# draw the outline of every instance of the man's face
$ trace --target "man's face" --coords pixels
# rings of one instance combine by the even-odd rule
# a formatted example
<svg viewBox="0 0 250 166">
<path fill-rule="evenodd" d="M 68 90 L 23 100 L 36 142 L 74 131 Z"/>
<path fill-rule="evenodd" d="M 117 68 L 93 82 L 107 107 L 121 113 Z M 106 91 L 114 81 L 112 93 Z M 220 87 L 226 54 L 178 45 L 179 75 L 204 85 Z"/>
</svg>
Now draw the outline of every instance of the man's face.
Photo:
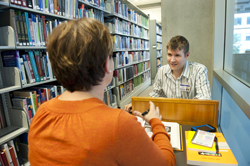
<svg viewBox="0 0 250 166">
<path fill-rule="evenodd" d="M 184 51 L 184 49 L 179 50 L 179 49 L 175 50 L 167 50 L 167 60 L 170 67 L 173 72 L 179 72 L 181 73 L 184 67 L 188 56 L 189 56 L 189 52 L 187 52 L 185 56 Z"/>
</svg>

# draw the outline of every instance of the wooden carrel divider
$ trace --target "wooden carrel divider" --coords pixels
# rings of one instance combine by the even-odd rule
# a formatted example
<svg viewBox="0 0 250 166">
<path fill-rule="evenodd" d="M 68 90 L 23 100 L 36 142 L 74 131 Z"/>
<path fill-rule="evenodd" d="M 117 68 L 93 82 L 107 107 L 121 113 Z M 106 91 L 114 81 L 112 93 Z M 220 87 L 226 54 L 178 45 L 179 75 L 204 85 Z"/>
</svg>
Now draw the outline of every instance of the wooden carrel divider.
<svg viewBox="0 0 250 166">
<path fill-rule="evenodd" d="M 177 99 L 163 98 L 141 97 L 132 97 L 132 111 L 136 110 L 142 112 L 143 112 L 148 109 L 149 109 L 149 101 L 151 101 L 155 104 L 156 108 L 158 106 L 160 110 L 160 114 L 162 115 L 162 121 L 176 122 L 180 124 L 187 125 L 196 125 L 194 126 L 200 125 L 209 124 L 217 128 L 218 122 L 218 109 L 219 101 L 215 100 L 211 100 L 189 99 Z"/>
</svg>

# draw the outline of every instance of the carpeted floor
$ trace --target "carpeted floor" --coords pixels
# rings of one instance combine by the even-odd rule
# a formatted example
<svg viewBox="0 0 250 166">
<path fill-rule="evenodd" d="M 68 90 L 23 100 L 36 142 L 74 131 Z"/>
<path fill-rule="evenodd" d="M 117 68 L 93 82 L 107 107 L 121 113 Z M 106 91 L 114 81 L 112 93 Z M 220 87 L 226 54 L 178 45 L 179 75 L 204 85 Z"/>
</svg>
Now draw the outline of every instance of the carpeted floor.
<svg viewBox="0 0 250 166">
<path fill-rule="evenodd" d="M 139 96 L 142 97 L 148 97 L 149 93 L 152 91 L 153 87 L 152 85 L 150 86 L 142 92 Z"/>
</svg>

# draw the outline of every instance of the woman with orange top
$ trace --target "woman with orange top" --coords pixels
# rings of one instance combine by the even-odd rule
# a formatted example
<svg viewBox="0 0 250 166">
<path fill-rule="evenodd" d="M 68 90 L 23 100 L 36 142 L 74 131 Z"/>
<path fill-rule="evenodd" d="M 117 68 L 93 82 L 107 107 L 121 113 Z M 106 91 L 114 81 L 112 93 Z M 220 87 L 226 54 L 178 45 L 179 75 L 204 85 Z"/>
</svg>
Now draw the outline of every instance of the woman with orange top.
<svg viewBox="0 0 250 166">
<path fill-rule="evenodd" d="M 126 165 L 129 166 L 150 166 L 154 165 L 159 166 L 176 165 L 176 161 L 174 153 L 167 134 L 161 121 L 161 116 L 158 110 L 151 101 L 149 114 L 142 116 L 140 112 L 135 112 L 136 115 L 141 117 L 149 123 L 153 132 L 152 138 L 149 138 L 144 129 L 137 120 L 136 117 L 120 109 L 113 109 L 103 103 L 104 89 L 112 81 L 114 67 L 112 55 L 112 39 L 110 34 L 108 28 L 98 21 L 90 18 L 83 18 L 63 23 L 55 28 L 49 38 L 47 48 L 53 71 L 59 83 L 67 89 L 63 94 L 42 104 L 36 113 L 31 123 L 28 139 L 29 155 L 28 153 L 30 165 L 35 166 L 39 165 L 43 166 L 48 165 L 55 166 L 59 165 L 110 166 Z"/>
</svg>

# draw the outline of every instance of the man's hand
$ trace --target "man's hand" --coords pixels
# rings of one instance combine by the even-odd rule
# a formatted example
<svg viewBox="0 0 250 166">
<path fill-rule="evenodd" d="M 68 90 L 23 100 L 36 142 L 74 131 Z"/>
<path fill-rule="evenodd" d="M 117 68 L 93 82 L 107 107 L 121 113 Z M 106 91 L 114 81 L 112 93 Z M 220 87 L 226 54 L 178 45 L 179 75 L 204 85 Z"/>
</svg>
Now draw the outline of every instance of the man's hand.
<svg viewBox="0 0 250 166">
<path fill-rule="evenodd" d="M 124 110 L 127 112 L 131 112 L 132 106 L 131 102 L 130 104 L 128 104 L 126 105 Z"/>
<path fill-rule="evenodd" d="M 150 120 L 154 118 L 157 118 L 161 120 L 162 118 L 162 117 L 159 113 L 159 109 L 157 106 L 156 109 L 154 103 L 150 101 L 149 103 L 150 105 L 150 109 L 148 113 L 149 114 L 147 114 L 144 116 L 141 115 L 143 114 L 138 111 L 134 111 L 133 114 L 142 118 L 143 118 L 148 124 Z"/>
</svg>

